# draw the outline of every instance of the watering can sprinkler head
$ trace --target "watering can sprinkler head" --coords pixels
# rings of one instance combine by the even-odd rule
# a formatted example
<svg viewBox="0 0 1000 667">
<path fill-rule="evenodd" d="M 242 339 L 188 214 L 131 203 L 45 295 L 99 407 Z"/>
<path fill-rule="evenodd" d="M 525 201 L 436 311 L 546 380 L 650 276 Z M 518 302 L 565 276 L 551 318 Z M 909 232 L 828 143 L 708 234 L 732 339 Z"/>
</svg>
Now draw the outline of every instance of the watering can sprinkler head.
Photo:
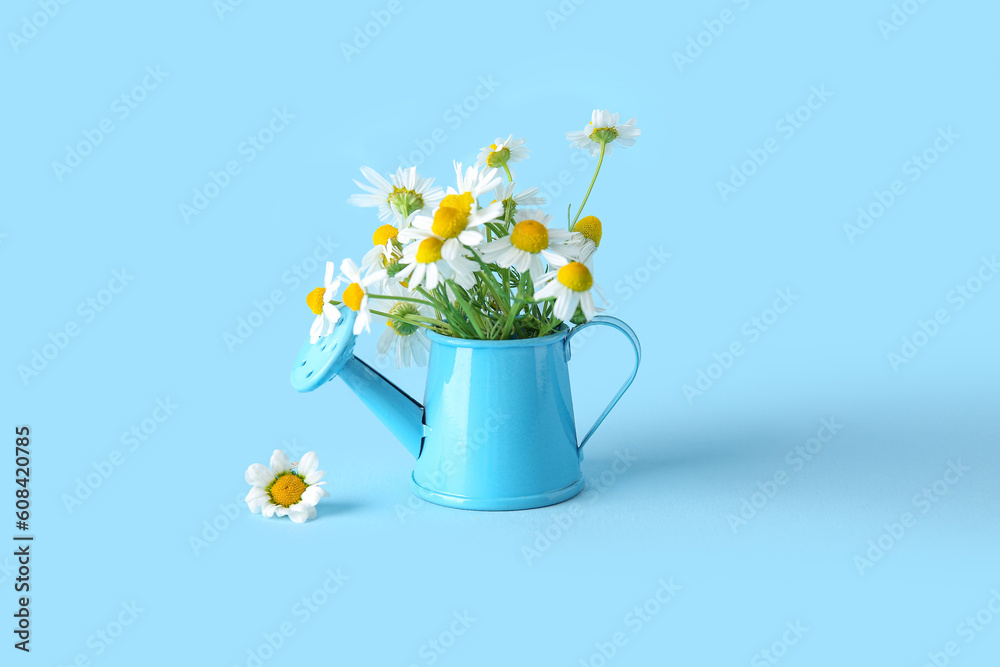
<svg viewBox="0 0 1000 667">
<path fill-rule="evenodd" d="M 352 358 L 356 337 L 352 331 L 357 314 L 350 309 L 344 308 L 333 332 L 328 336 L 320 339 L 314 344 L 308 341 L 301 347 L 291 373 L 291 383 L 296 390 L 303 393 L 315 390 L 323 384 L 337 377 Z"/>
<path fill-rule="evenodd" d="M 339 376 L 358 396 L 367 407 L 375 414 L 414 457 L 420 457 L 424 433 L 424 411 L 423 406 L 353 354 L 356 337 L 353 331 L 356 313 L 348 308 L 340 308 L 341 316 L 331 334 L 313 343 L 307 340 L 301 347 L 291 372 L 291 383 L 298 392 L 310 392 Z"/>
</svg>

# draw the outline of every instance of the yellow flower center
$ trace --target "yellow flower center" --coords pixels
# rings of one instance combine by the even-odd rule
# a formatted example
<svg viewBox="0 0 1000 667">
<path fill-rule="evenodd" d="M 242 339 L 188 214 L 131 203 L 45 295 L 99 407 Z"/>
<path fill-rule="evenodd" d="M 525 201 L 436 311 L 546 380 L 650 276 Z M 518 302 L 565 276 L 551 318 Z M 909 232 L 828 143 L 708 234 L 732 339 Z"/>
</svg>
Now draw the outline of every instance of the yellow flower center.
<svg viewBox="0 0 1000 667">
<path fill-rule="evenodd" d="M 440 238 L 430 237 L 421 241 L 416 254 L 416 260 L 421 263 L 430 264 L 438 261 L 442 258 L 441 251 L 443 242 Z"/>
<path fill-rule="evenodd" d="M 273 482 L 269 489 L 270 496 L 275 503 L 284 507 L 289 507 L 300 502 L 303 493 L 307 487 L 303 480 L 296 474 L 289 472 L 281 475 Z"/>
<path fill-rule="evenodd" d="M 595 216 L 590 215 L 585 217 L 578 221 L 574 227 L 574 231 L 582 233 L 585 237 L 594 242 L 595 246 L 599 247 L 602 235 L 602 228 L 601 221 Z"/>
<path fill-rule="evenodd" d="M 467 192 L 460 194 L 450 194 L 445 196 L 442 200 L 440 204 L 441 207 L 447 207 L 456 208 L 466 213 L 468 213 L 473 202 L 473 198 L 471 192 Z"/>
<path fill-rule="evenodd" d="M 457 237 L 460 233 L 466 229 L 468 222 L 468 210 L 463 211 L 456 208 L 444 206 L 440 208 L 435 212 L 431 230 L 436 235 L 447 239 Z"/>
<path fill-rule="evenodd" d="M 584 264 L 577 262 L 570 262 L 558 270 L 557 277 L 560 283 L 573 290 L 579 292 L 587 291 L 593 286 L 593 280 L 590 272 Z"/>
<path fill-rule="evenodd" d="M 361 306 L 361 302 L 364 296 L 364 291 L 358 283 L 351 283 L 344 291 L 342 297 L 342 302 L 354 311 L 358 311 Z"/>
<path fill-rule="evenodd" d="M 510 237 L 512 245 L 517 248 L 533 254 L 537 253 L 547 248 L 549 244 L 548 230 L 544 225 L 537 221 L 533 220 L 525 220 L 516 224 L 511 233 Z"/>
<path fill-rule="evenodd" d="M 378 246 L 383 246 L 391 239 L 396 237 L 398 233 L 398 229 L 394 226 L 390 224 L 386 224 L 377 228 L 372 237 L 373 245 Z"/>
<path fill-rule="evenodd" d="M 309 307 L 314 314 L 319 315 L 322 311 L 324 304 L 324 299 L 325 287 L 317 287 L 308 294 L 306 300 Z"/>
</svg>

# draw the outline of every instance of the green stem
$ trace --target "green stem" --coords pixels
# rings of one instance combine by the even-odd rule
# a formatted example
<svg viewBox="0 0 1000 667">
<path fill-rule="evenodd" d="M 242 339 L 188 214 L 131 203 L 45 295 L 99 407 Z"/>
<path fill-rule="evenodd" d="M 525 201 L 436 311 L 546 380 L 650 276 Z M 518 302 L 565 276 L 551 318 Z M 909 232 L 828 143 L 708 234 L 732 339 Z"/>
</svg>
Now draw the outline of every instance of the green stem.
<svg viewBox="0 0 1000 667">
<path fill-rule="evenodd" d="M 402 296 L 387 295 L 383 295 L 371 293 L 367 293 L 370 298 L 390 300 L 412 302 L 436 308 L 435 304 L 429 302 L 425 300 Z"/>
<path fill-rule="evenodd" d="M 601 145 L 599 159 L 595 172 L 589 187 L 573 221 L 573 226 L 577 222 L 590 194 L 601 167 L 606 147 L 606 142 L 602 142 Z"/>
<path fill-rule="evenodd" d="M 409 315 L 402 317 L 393 315 L 387 312 L 370 309 L 370 313 L 389 319 L 408 324 L 412 324 L 423 328 L 435 330 L 447 330 L 443 323 L 437 320 L 416 315 Z"/>
<path fill-rule="evenodd" d="M 463 295 L 456 294 L 457 299 L 459 306 L 465 313 L 480 339 L 486 339 L 482 326 L 482 324 L 479 320 L 477 311 L 475 311 Z"/>
<path fill-rule="evenodd" d="M 503 164 L 503 168 L 505 172 L 508 179 L 508 183 L 513 181 L 512 176 L 510 171 L 505 161 Z"/>
<path fill-rule="evenodd" d="M 442 302 L 434 297 L 421 286 L 417 286 L 415 290 L 420 293 L 433 305 L 435 309 L 444 312 L 448 312 L 449 309 L 447 304 L 442 304 Z"/>
</svg>

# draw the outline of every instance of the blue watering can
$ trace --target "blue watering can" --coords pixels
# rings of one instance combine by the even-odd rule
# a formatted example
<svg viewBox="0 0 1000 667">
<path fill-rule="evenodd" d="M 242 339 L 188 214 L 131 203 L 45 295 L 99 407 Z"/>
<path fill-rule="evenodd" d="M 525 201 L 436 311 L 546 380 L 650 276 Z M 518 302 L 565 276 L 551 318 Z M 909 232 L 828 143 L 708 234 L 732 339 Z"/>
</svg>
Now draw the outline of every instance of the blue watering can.
<svg viewBox="0 0 1000 667">
<path fill-rule="evenodd" d="M 427 332 L 431 342 L 424 407 L 353 354 L 355 312 L 345 307 L 333 333 L 314 344 L 304 343 L 291 372 L 291 384 L 300 392 L 312 391 L 338 375 L 416 458 L 410 489 L 420 498 L 442 506 L 475 510 L 515 510 L 547 506 L 567 500 L 582 490 L 584 482 L 580 467 L 582 448 L 634 380 L 640 360 L 640 343 L 630 327 L 616 318 L 599 316 L 585 324 L 536 338 L 495 341 L 460 339 Z M 578 445 L 569 380 L 570 340 L 587 326 L 606 325 L 625 334 L 635 350 L 635 365 L 627 379 Z"/>
</svg>

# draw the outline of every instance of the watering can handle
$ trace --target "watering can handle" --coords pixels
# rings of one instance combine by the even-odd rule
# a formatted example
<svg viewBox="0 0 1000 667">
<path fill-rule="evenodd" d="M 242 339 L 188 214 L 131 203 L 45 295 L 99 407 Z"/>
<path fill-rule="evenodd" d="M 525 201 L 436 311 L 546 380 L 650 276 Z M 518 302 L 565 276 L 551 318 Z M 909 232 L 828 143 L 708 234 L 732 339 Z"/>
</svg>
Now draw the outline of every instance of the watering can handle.
<svg viewBox="0 0 1000 667">
<path fill-rule="evenodd" d="M 567 336 L 564 343 L 568 360 L 570 356 L 570 339 L 584 328 L 593 325 L 604 325 L 609 326 L 623 333 L 629 340 L 634 348 L 635 356 L 635 364 L 629 376 L 579 444 L 577 448 L 581 450 L 632 383 L 637 373 L 641 357 L 641 350 L 639 341 L 633 330 L 624 322 L 616 318 L 607 316 L 597 316 L 589 321 L 572 329 Z"/>
</svg>

